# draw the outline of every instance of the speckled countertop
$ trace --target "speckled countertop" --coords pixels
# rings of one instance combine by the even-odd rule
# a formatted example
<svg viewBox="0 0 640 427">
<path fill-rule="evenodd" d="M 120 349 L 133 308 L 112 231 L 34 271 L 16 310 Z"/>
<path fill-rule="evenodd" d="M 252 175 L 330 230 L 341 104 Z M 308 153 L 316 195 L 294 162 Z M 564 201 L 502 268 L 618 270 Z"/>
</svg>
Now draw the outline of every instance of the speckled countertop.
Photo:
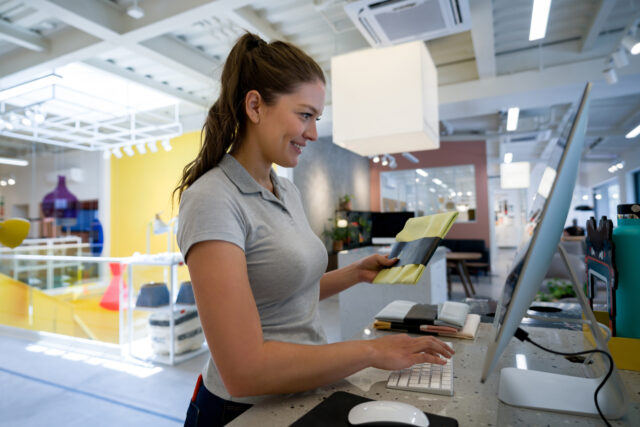
<svg viewBox="0 0 640 427">
<path fill-rule="evenodd" d="M 256 426 L 265 427 L 289 425 L 336 391 L 345 391 L 377 400 L 395 400 L 412 404 L 429 413 L 433 413 L 457 419 L 460 426 L 555 426 L 560 425 L 603 426 L 601 419 L 512 407 L 499 401 L 497 396 L 500 368 L 515 366 L 515 354 L 524 354 L 529 369 L 580 376 L 585 376 L 584 365 L 570 363 L 562 357 L 545 353 L 529 344 L 513 339 L 504 352 L 496 369 L 484 384 L 479 382 L 490 335 L 491 325 L 482 323 L 476 341 L 450 339 L 457 353 L 454 357 L 454 396 L 450 397 L 397 390 L 385 389 L 388 371 L 371 368 L 363 370 L 337 383 L 308 392 L 291 395 L 287 397 L 275 396 L 266 402 L 256 405 L 232 422 L 229 426 Z M 528 327 L 527 330 L 535 341 L 561 351 L 578 351 L 592 347 L 584 343 L 582 333 L 568 330 Z M 640 426 L 640 372 L 619 371 L 631 398 L 628 414 L 622 419 L 611 423 L 620 426 Z"/>
</svg>

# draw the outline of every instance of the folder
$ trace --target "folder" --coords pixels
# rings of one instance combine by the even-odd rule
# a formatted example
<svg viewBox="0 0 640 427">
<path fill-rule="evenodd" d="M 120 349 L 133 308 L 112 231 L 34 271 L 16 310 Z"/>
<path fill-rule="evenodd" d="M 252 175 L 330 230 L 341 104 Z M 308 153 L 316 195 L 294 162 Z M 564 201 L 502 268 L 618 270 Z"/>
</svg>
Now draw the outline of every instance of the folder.
<svg viewBox="0 0 640 427">
<path fill-rule="evenodd" d="M 391 250 L 389 258 L 399 258 L 398 262 L 392 267 L 383 269 L 379 272 L 373 282 L 375 284 L 417 284 L 425 268 L 440 242 L 450 230 L 458 215 L 457 211 L 408 219 L 403 228 L 396 236 L 396 241 Z"/>
</svg>

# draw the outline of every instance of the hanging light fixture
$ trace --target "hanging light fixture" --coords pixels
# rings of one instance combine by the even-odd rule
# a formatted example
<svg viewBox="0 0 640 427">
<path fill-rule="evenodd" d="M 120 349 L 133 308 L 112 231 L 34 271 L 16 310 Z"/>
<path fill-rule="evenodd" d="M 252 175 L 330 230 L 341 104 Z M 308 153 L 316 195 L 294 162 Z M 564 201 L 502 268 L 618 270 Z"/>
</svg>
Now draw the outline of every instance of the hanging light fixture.
<svg viewBox="0 0 640 427">
<path fill-rule="evenodd" d="M 162 140 L 161 144 L 165 151 L 171 151 L 172 147 L 169 140 L 167 139 L 163 139 L 165 140 Z"/>
</svg>

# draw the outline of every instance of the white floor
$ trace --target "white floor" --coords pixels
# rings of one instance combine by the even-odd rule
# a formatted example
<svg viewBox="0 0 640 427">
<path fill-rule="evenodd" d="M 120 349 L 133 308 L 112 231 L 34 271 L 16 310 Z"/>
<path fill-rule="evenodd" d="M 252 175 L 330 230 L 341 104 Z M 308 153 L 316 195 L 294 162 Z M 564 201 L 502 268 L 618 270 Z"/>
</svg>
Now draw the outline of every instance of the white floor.
<svg viewBox="0 0 640 427">
<path fill-rule="evenodd" d="M 182 425 L 189 400 L 198 374 L 208 357 L 204 354 L 173 367 L 121 361 L 104 355 L 91 354 L 70 348 L 45 344 L 14 336 L 0 335 L 0 426 L 25 427 L 49 425 L 54 426 L 171 426 Z M 478 295 L 497 299 L 501 291 L 507 267 L 513 256 L 513 251 L 504 251 L 493 267 L 493 275 L 474 278 L 474 285 Z M 338 341 L 340 334 L 338 301 L 336 296 L 321 302 L 320 312 L 329 342 Z M 459 300 L 465 298 L 461 284 L 454 282 L 452 299 Z"/>
</svg>

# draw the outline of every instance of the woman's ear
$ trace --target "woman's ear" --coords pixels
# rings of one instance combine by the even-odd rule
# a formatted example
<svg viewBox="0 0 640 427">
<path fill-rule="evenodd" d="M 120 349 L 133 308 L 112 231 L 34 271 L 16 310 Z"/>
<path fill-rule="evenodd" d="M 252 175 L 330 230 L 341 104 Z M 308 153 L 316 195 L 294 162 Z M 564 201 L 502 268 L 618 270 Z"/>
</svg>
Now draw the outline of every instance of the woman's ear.
<svg viewBox="0 0 640 427">
<path fill-rule="evenodd" d="M 260 122 L 260 111 L 263 105 L 263 101 L 259 92 L 255 90 L 251 90 L 246 93 L 245 99 L 245 111 L 248 118 L 252 123 L 257 124 Z"/>
</svg>

